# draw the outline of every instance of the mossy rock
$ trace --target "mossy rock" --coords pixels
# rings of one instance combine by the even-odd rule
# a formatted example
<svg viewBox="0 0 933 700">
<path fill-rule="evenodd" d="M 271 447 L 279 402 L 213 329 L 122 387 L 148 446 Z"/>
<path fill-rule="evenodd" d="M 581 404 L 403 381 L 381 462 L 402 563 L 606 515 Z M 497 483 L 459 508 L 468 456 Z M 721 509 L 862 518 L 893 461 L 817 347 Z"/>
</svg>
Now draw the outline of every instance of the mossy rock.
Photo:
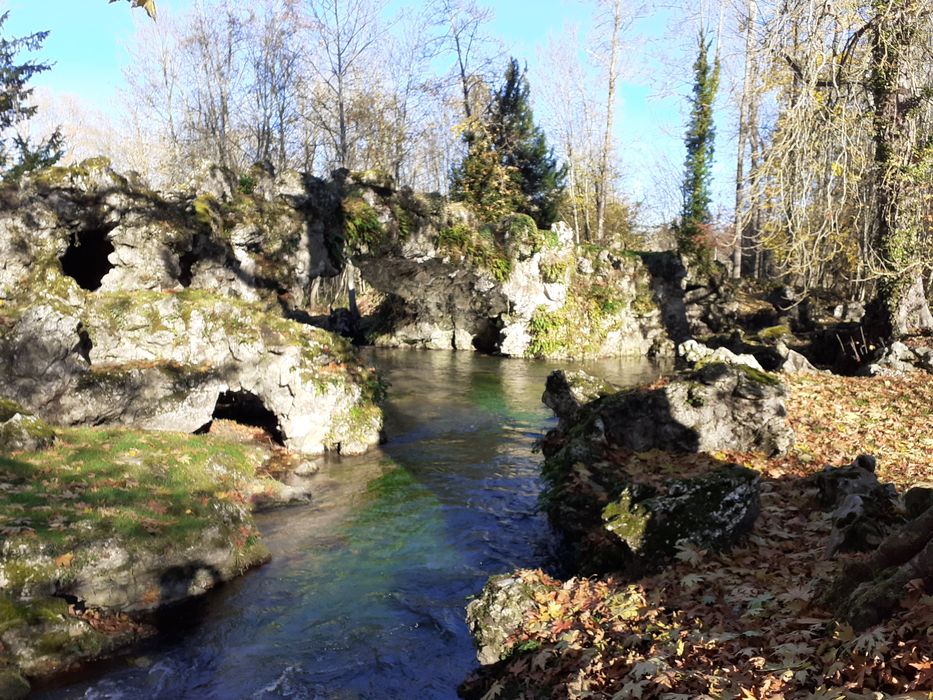
<svg viewBox="0 0 933 700">
<path fill-rule="evenodd" d="M 617 499 L 603 508 L 602 517 L 605 529 L 625 544 L 638 561 L 638 567 L 650 569 L 673 558 L 681 542 L 688 542 L 701 549 L 720 550 L 730 547 L 752 527 L 760 512 L 759 477 L 756 471 L 737 465 L 727 465 L 707 475 L 690 479 L 668 480 L 658 494 L 647 496 L 654 491 L 637 485 L 625 488 Z"/>
<path fill-rule="evenodd" d="M 31 687 L 27 680 L 15 670 L 10 668 L 0 668 L 0 700 L 20 700 L 27 697 L 30 693 Z"/>
</svg>

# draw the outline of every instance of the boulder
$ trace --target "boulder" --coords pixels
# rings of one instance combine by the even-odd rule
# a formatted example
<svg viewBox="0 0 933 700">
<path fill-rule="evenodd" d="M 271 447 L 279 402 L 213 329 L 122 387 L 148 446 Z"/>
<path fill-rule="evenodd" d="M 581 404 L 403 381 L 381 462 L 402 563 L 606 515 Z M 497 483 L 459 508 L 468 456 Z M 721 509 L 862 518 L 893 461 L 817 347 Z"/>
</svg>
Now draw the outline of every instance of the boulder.
<svg viewBox="0 0 933 700">
<path fill-rule="evenodd" d="M 752 470 L 735 464 L 722 467 L 698 478 L 665 480 L 660 492 L 635 485 L 624 488 L 621 495 L 603 508 L 602 519 L 605 529 L 626 545 L 620 557 L 620 564 L 628 570 L 650 570 L 672 559 L 681 543 L 689 543 L 700 549 L 721 550 L 729 548 L 742 536 L 750 531 L 760 512 L 759 475 Z"/>
<path fill-rule="evenodd" d="M 638 452 L 656 449 L 678 452 L 707 452 L 723 450 L 756 451 L 771 455 L 786 452 L 793 443 L 793 433 L 786 423 L 785 387 L 774 375 L 754 370 L 746 366 L 714 363 L 674 378 L 664 386 L 652 389 L 627 390 L 606 397 L 587 405 L 578 422 L 578 427 L 590 434 L 600 433 L 601 438 L 618 447 Z"/>
<path fill-rule="evenodd" d="M 783 341 L 779 340 L 776 345 L 776 349 L 782 360 L 780 370 L 786 374 L 807 374 L 821 372 L 815 367 L 814 367 L 806 357 L 800 353 L 788 347 Z"/>
<path fill-rule="evenodd" d="M 866 551 L 876 548 L 881 542 L 901 520 L 898 514 L 898 496 L 894 484 L 881 484 L 875 474 L 876 460 L 872 455 L 860 455 L 852 464 L 837 468 L 828 466 L 808 479 L 817 488 L 820 505 L 831 511 L 832 529 L 827 546 L 827 556 L 833 556 L 839 552 Z"/>
<path fill-rule="evenodd" d="M 696 365 L 704 363 L 723 363 L 735 365 L 741 364 L 759 371 L 763 371 L 762 366 L 754 356 L 749 354 L 742 354 L 738 355 L 723 347 L 712 349 L 693 339 L 689 339 L 678 346 L 677 355 L 691 365 Z"/>
<path fill-rule="evenodd" d="M 519 629 L 526 615 L 539 606 L 534 594 L 545 589 L 544 585 L 527 582 L 519 576 L 500 575 L 491 577 L 486 583 L 480 596 L 469 603 L 467 607 L 467 624 L 477 650 L 477 659 L 480 664 L 492 664 L 506 657 L 511 647 L 510 640 Z"/>
<path fill-rule="evenodd" d="M 562 426 L 575 421 L 582 406 L 601 397 L 618 392 L 619 388 L 582 370 L 554 370 L 547 376 L 545 392 L 542 396 L 542 402 L 556 414 Z"/>
<path fill-rule="evenodd" d="M 55 442 L 55 433 L 44 421 L 31 415 L 21 412 L 17 412 L 5 420 L 0 420 L 0 453 L 5 453 L 25 451 L 38 451 L 49 447 Z"/>
</svg>

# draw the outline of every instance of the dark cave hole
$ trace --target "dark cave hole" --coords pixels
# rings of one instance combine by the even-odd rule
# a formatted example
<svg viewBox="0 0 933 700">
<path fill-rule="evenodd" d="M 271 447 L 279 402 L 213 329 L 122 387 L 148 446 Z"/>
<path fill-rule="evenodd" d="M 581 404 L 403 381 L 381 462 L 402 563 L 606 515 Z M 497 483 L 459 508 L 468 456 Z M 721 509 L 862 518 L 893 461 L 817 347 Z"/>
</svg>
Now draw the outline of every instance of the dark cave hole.
<svg viewBox="0 0 933 700">
<path fill-rule="evenodd" d="M 243 425 L 261 429 L 269 438 L 273 442 L 281 446 L 285 445 L 285 437 L 280 428 L 277 417 L 267 408 L 259 397 L 249 391 L 224 391 L 218 397 L 212 417 L 212 421 L 194 432 L 199 434 L 209 432 L 212 424 L 213 420 L 227 420 Z"/>
<path fill-rule="evenodd" d="M 101 228 L 97 229 L 89 229 L 72 233 L 66 251 L 60 258 L 63 273 L 76 281 L 80 287 L 88 291 L 95 291 L 100 288 L 103 278 L 113 267 L 109 260 L 109 256 L 115 249 L 108 236 L 112 228 Z"/>
<path fill-rule="evenodd" d="M 193 249 L 186 252 L 179 256 L 179 273 L 178 280 L 184 288 L 190 287 L 193 277 L 193 267 L 199 259 L 198 254 Z"/>
<path fill-rule="evenodd" d="M 500 350 L 501 337 L 501 333 L 503 325 L 501 319 L 486 319 L 481 328 L 479 328 L 473 340 L 473 345 L 476 350 L 484 354 L 493 355 L 498 354 Z"/>
</svg>

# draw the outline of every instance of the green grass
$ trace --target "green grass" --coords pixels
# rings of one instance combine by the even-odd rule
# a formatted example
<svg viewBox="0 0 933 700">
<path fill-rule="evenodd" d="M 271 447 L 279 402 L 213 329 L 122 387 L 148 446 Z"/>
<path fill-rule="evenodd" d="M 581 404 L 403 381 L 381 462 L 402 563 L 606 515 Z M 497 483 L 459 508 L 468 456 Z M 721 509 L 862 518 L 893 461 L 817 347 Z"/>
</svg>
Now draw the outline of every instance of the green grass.
<svg viewBox="0 0 933 700">
<path fill-rule="evenodd" d="M 60 430 L 56 447 L 38 453 L 0 455 L 0 526 L 8 538 L 37 539 L 63 553 L 110 535 L 145 542 L 147 546 L 173 546 L 197 537 L 207 523 L 220 523 L 222 510 L 215 507 L 219 502 L 242 502 L 241 492 L 257 480 L 256 471 L 265 459 L 261 448 L 201 436 L 116 429 L 77 428 Z"/>
</svg>

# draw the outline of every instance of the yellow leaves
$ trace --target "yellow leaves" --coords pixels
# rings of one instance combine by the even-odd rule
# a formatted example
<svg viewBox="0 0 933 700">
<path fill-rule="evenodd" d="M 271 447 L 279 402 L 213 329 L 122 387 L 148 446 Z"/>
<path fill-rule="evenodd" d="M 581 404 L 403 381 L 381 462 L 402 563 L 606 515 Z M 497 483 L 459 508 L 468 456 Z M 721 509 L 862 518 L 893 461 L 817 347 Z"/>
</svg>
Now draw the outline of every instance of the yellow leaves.
<svg viewBox="0 0 933 700">
<path fill-rule="evenodd" d="M 154 20 L 156 19 L 157 12 L 155 0 L 130 0 L 131 4 L 134 8 L 140 8 L 144 9 L 150 18 Z M 111 4 L 119 0 L 108 0 Z"/>
</svg>

